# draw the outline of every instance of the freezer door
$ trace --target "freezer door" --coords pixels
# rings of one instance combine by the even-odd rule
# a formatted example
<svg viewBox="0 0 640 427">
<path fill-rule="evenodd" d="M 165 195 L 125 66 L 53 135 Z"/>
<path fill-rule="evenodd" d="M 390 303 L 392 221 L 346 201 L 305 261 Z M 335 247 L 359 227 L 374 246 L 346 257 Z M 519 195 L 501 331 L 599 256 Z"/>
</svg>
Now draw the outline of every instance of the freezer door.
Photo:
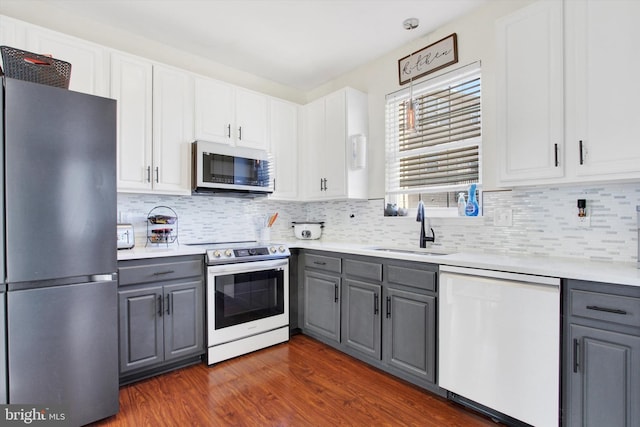
<svg viewBox="0 0 640 427">
<path fill-rule="evenodd" d="M 5 132 L 6 256 L 7 282 L 12 283 L 116 272 L 116 101 L 19 80 L 5 79 Z"/>
<path fill-rule="evenodd" d="M 70 425 L 84 425 L 118 412 L 118 378 L 117 285 L 115 280 L 7 292 L 9 400 L 10 404 L 33 404 L 64 405 L 69 409 Z"/>
</svg>

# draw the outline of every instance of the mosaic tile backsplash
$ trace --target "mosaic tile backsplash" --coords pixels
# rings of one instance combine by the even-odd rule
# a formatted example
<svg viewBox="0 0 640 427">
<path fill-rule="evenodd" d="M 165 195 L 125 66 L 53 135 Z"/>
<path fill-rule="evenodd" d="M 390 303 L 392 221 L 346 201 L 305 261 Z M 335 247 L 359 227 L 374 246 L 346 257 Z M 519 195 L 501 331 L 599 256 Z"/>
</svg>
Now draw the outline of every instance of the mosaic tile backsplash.
<svg viewBox="0 0 640 427">
<path fill-rule="evenodd" d="M 429 247 L 437 250 L 540 255 L 632 263 L 637 261 L 637 229 L 636 206 L 640 204 L 640 183 L 569 187 L 534 187 L 509 191 L 484 192 L 482 198 L 483 217 L 473 218 L 428 218 L 436 234 L 436 242 Z M 384 200 L 380 199 L 363 201 L 287 202 L 264 199 L 248 199 L 227 197 L 138 195 L 119 193 L 118 198 L 119 221 L 134 223 L 137 245 L 144 245 L 146 233 L 146 218 L 149 211 L 159 205 L 169 206 L 178 213 L 178 239 L 180 243 L 256 240 L 258 233 L 257 220 L 277 211 L 279 215 L 271 230 L 271 241 L 285 241 L 294 239 L 291 221 L 325 221 L 322 238 L 326 241 L 413 248 L 418 246 L 419 227 L 414 214 L 404 217 L 383 217 Z M 512 226 L 495 226 L 493 217 L 496 209 L 512 209 Z M 577 223 L 577 199 L 586 199 L 590 223 L 587 227 Z M 425 213 L 429 217 L 429 205 Z"/>
</svg>

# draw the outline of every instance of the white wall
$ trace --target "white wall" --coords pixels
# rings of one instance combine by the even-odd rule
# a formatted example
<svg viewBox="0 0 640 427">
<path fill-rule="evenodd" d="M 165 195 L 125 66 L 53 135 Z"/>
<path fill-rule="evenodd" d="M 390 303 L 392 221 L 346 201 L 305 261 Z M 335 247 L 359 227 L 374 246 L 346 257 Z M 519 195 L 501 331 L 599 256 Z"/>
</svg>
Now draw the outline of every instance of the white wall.
<svg viewBox="0 0 640 427">
<path fill-rule="evenodd" d="M 499 18 L 533 2 L 529 0 L 492 0 L 471 13 L 444 26 L 424 37 L 409 42 L 406 46 L 390 53 L 308 93 L 307 99 L 312 100 L 345 86 L 351 86 L 369 94 L 369 163 L 371 167 L 369 177 L 369 198 L 384 198 L 384 121 L 385 95 L 405 87 L 398 84 L 397 60 L 453 33 L 457 33 L 458 43 L 458 63 L 417 80 L 417 83 L 478 60 L 482 63 L 483 150 L 483 184 L 485 189 L 491 189 L 496 187 L 495 122 L 495 65 L 496 47 L 494 22 Z M 399 31 L 406 31 L 398 23 Z"/>
<path fill-rule="evenodd" d="M 44 0 L 25 0 L 15 1 L 1 0 L 0 5 L 0 14 L 67 34 L 102 45 L 217 79 L 276 97 L 299 103 L 305 102 L 305 94 L 297 90 L 251 74 L 231 68 L 212 59 L 197 56 L 114 27 L 105 25 L 95 21 L 70 15 L 67 10 L 63 10 Z"/>
</svg>

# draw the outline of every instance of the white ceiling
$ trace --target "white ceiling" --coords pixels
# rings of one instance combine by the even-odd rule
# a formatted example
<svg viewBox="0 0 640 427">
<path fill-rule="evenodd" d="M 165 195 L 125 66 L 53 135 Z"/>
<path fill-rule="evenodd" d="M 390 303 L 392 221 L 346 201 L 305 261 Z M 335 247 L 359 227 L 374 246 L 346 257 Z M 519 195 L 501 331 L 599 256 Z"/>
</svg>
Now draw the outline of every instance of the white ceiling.
<svg viewBox="0 0 640 427">
<path fill-rule="evenodd" d="M 48 4 L 62 8 L 70 15 L 78 15 L 146 37 L 183 50 L 192 52 L 222 64 L 301 90 L 310 90 L 347 72 L 404 45 L 413 40 L 470 11 L 488 0 L 152 0 L 48 0 Z M 418 17 L 421 23 L 417 29 L 408 32 L 401 24 L 408 17 Z"/>
</svg>

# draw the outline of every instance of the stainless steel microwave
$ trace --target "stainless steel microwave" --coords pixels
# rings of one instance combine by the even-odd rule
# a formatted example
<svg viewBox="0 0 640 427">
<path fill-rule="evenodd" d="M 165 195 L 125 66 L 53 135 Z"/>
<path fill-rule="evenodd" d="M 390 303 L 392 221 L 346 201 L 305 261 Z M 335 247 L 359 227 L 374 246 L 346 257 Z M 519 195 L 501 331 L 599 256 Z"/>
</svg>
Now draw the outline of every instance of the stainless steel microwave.
<svg viewBox="0 0 640 427">
<path fill-rule="evenodd" d="M 274 192 L 270 175 L 270 165 L 269 156 L 266 151 L 242 147 L 237 147 L 216 143 L 197 141 L 192 146 L 193 165 L 192 170 L 192 189 L 194 193 L 239 193 L 247 195 L 264 195 Z"/>
</svg>

